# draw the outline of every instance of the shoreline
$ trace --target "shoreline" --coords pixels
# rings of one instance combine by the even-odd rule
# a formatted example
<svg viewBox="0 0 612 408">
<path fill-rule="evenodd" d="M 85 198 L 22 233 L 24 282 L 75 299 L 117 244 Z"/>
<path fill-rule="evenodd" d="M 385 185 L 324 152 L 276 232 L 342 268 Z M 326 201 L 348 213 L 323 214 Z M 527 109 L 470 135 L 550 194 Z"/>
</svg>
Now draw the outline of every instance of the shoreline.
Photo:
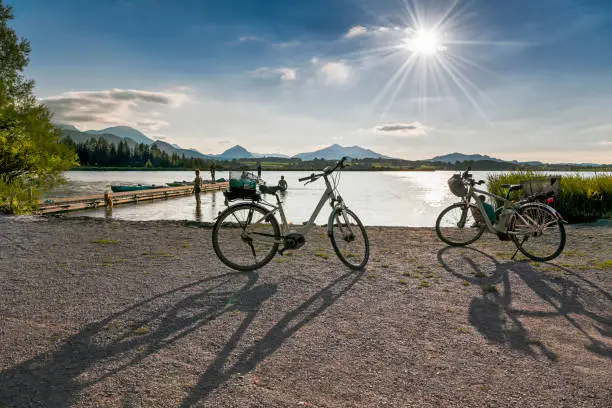
<svg viewBox="0 0 612 408">
<path fill-rule="evenodd" d="M 74 168 L 67 171 L 188 171 L 192 172 L 196 168 Z M 387 171 L 410 172 L 422 172 L 445 171 L 456 171 L 451 169 L 387 169 L 383 168 L 371 169 L 357 169 L 351 170 L 350 168 L 346 168 L 342 171 L 351 171 L 372 172 Z M 281 167 L 262 167 L 262 171 L 281 171 L 292 172 L 315 171 L 320 171 L 321 168 L 290 169 Z M 217 168 L 216 172 L 222 172 L 241 169 L 243 167 L 238 167 L 234 168 Z M 256 170 L 256 167 L 244 166 L 251 170 Z M 199 170 L 208 172 L 207 168 Z M 496 170 L 481 170 L 484 171 L 498 171 Z"/>
<path fill-rule="evenodd" d="M 514 246 L 489 235 L 467 248 L 450 248 L 438 241 L 432 227 L 366 227 L 371 243 L 371 259 L 364 272 L 348 271 L 335 256 L 323 227 L 314 228 L 303 248 L 275 258 L 258 272 L 236 273 L 217 260 L 210 241 L 211 230 L 203 224 L 180 221 L 122 221 L 84 217 L 0 216 L 0 331 L 4 340 L 0 355 L 0 405 L 46 407 L 196 406 L 345 407 L 413 406 L 418 407 L 455 406 L 574 406 L 607 407 L 612 403 L 612 273 L 611 226 L 568 226 L 568 243 L 563 255 L 549 263 L 533 263 L 520 256 L 511 261 Z"/>
<path fill-rule="evenodd" d="M 107 172 L 119 171 L 194 171 L 195 168 L 150 168 L 118 167 L 94 168 L 90 167 L 86 168 L 78 167 L 66 171 L 109 171 Z M 438 171 L 457 172 L 462 171 L 459 169 L 398 169 L 392 168 L 352 169 L 348 167 L 342 171 L 371 172 L 387 172 L 391 171 L 404 172 L 434 172 Z M 548 169 L 529 170 L 529 171 L 546 173 L 553 172 L 573 173 L 578 172 L 612 174 L 612 169 L 583 168 L 575 169 L 559 169 L 552 168 Z M 285 171 L 290 172 L 313 171 L 320 171 L 322 168 L 316 167 L 301 169 L 293 169 L 281 167 L 262 167 L 262 171 Z M 498 172 L 515 172 L 520 170 L 510 168 L 508 169 L 496 169 L 479 169 L 473 171 Z M 217 168 L 216 171 L 225 171 L 242 169 L 238 167 L 236 168 L 225 168 L 221 169 Z M 256 169 L 256 167 L 244 166 L 251 170 Z M 209 171 L 206 169 L 199 169 L 202 171 Z"/>
</svg>

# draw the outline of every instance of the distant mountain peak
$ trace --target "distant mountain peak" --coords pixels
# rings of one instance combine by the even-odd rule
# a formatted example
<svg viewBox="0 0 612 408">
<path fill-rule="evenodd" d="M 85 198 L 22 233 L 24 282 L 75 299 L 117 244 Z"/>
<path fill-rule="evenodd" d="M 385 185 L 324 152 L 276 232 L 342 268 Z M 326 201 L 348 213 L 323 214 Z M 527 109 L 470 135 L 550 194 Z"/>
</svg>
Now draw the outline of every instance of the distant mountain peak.
<svg viewBox="0 0 612 408">
<path fill-rule="evenodd" d="M 100 130 L 89 130 L 85 133 L 96 134 L 113 134 L 122 138 L 128 138 L 133 140 L 138 143 L 143 143 L 149 145 L 153 144 L 154 140 L 150 139 L 140 131 L 131 127 L 127 126 L 115 126 L 107 128 Z"/>
<path fill-rule="evenodd" d="M 338 160 L 344 156 L 346 156 L 354 159 L 375 158 L 390 158 L 390 157 L 383 155 L 356 145 L 348 147 L 345 147 L 338 144 L 333 144 L 328 147 L 311 152 L 301 153 L 294 156 L 303 160 L 312 160 L 316 158 L 328 160 Z"/>
<path fill-rule="evenodd" d="M 73 125 L 69 124 L 61 123 L 54 123 L 55 126 L 61 129 L 66 130 L 80 131 L 78 128 Z"/>
<path fill-rule="evenodd" d="M 434 157 L 426 161 L 453 163 L 467 161 L 481 161 L 486 160 L 498 162 L 506 162 L 503 160 L 486 155 L 476 154 L 466 154 L 455 152 L 448 154 Z"/>
<path fill-rule="evenodd" d="M 247 158 L 251 158 L 255 156 L 246 149 L 240 145 L 236 145 L 231 147 L 218 156 L 220 159 L 225 160 L 238 159 Z"/>
</svg>

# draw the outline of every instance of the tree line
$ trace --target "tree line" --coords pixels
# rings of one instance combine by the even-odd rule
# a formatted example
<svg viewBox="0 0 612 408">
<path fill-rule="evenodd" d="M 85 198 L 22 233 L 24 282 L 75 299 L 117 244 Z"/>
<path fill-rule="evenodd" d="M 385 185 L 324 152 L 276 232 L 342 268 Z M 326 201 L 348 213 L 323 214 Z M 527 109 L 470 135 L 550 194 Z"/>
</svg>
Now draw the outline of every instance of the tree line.
<svg viewBox="0 0 612 408">
<path fill-rule="evenodd" d="M 188 157 L 175 153 L 169 154 L 165 151 L 160 149 L 156 144 L 150 145 L 142 143 L 137 144 L 131 149 L 126 140 L 122 140 L 116 145 L 101 137 L 93 137 L 84 142 L 76 143 L 68 136 L 63 136 L 62 143 L 76 152 L 80 165 L 87 167 L 126 167 L 149 168 L 174 168 L 181 169 L 208 168 L 212 163 L 212 161 L 199 158 Z"/>
<path fill-rule="evenodd" d="M 116 145 L 103 137 L 93 137 L 84 142 L 77 143 L 68 134 L 62 138 L 61 142 L 68 150 L 76 152 L 81 167 L 112 168 L 198 169 L 209 169 L 213 164 L 217 170 L 238 169 L 256 169 L 258 162 L 262 163 L 263 170 L 286 171 L 309 171 L 320 170 L 335 163 L 335 160 L 315 159 L 307 161 L 296 158 L 281 158 L 277 157 L 261 158 L 252 158 L 225 160 L 216 160 L 188 157 L 184 155 L 178 155 L 175 151 L 171 154 L 159 148 L 156 144 L 150 145 L 140 143 L 131 147 L 125 139 L 121 141 Z M 591 170 L 591 168 L 573 165 L 532 165 L 486 160 L 449 163 L 448 162 L 414 161 L 398 159 L 385 159 L 368 158 L 353 160 L 346 170 L 353 171 L 416 171 L 447 170 L 460 171 L 464 170 L 469 166 L 475 171 L 500 171 L 523 170 L 568 171 Z M 609 167 L 601 167 L 598 171 L 609 171 Z"/>
</svg>

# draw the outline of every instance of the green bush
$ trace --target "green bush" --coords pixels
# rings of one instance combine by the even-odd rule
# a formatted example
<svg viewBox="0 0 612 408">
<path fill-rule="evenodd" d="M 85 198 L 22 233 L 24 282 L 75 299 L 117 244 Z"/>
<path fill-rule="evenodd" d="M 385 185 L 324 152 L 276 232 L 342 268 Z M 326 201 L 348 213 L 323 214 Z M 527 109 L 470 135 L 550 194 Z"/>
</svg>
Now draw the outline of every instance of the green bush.
<svg viewBox="0 0 612 408">
<path fill-rule="evenodd" d="M 602 173 L 587 177 L 577 174 L 560 176 L 560 191 L 559 196 L 555 198 L 554 206 L 568 222 L 578 222 L 593 221 L 600 218 L 606 218 L 612 216 L 612 174 L 606 173 Z M 495 194 L 505 196 L 506 190 L 501 187 L 502 184 L 518 184 L 523 181 L 534 180 L 546 180 L 560 175 L 520 171 L 501 174 L 488 175 L 488 190 Z M 522 193 L 513 191 L 512 199 L 519 199 Z"/>
<path fill-rule="evenodd" d="M 7 183 L 0 181 L 0 212 L 4 212 L 14 214 L 26 214 L 36 210 L 36 205 L 37 201 L 40 197 L 40 190 L 26 186 L 23 180 L 16 180 L 15 182 Z"/>
</svg>

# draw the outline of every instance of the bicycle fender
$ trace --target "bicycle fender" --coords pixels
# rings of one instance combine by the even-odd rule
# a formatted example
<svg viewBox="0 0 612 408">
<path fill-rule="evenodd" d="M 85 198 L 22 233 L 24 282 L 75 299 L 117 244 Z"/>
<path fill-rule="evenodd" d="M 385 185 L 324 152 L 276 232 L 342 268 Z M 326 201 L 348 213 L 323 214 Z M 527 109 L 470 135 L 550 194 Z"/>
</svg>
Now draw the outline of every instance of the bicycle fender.
<svg viewBox="0 0 612 408">
<path fill-rule="evenodd" d="M 333 220 L 335 214 L 340 210 L 341 210 L 341 207 L 337 206 L 332 210 L 332 211 L 329 216 L 327 227 L 327 233 L 328 237 L 331 237 L 332 236 L 332 232 Z"/>
</svg>

